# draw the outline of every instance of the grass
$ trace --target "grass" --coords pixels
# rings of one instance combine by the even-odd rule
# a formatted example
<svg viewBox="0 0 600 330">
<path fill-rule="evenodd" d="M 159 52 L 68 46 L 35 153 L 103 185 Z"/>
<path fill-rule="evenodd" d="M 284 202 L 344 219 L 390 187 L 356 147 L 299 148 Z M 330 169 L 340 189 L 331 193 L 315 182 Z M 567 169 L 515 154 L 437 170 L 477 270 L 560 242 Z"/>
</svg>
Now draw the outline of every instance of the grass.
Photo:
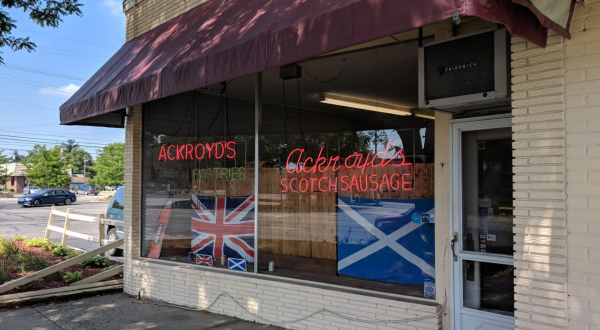
<svg viewBox="0 0 600 330">
<path fill-rule="evenodd" d="M 19 270 L 23 273 L 31 271 L 38 271 L 46 268 L 52 265 L 47 260 L 42 257 L 30 252 L 26 252 L 19 255 L 16 259 Z"/>
<path fill-rule="evenodd" d="M 0 258 L 5 259 L 10 259 L 18 255 L 21 251 L 21 249 L 16 242 L 11 238 L 7 236 L 2 236 L 4 237 L 0 237 Z"/>
</svg>

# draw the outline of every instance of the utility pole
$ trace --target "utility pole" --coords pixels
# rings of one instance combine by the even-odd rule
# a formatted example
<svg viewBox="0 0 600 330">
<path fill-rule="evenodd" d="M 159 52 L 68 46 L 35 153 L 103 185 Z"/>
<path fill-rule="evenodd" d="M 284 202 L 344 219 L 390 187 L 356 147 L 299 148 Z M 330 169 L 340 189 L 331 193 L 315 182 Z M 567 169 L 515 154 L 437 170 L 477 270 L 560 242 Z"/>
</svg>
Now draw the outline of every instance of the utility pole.
<svg viewBox="0 0 600 330">
<path fill-rule="evenodd" d="M 86 169 L 87 157 L 84 156 L 84 174 L 83 172 L 84 178 L 84 184 L 86 184 Z"/>
</svg>

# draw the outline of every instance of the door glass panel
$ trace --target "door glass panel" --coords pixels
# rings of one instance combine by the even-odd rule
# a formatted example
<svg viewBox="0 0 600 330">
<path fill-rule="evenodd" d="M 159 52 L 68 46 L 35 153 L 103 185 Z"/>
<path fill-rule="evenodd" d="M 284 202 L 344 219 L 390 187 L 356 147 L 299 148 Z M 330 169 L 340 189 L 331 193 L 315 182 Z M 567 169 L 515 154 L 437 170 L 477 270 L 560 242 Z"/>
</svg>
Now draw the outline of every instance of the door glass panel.
<svg viewBox="0 0 600 330">
<path fill-rule="evenodd" d="M 513 255 L 513 210 L 512 187 L 512 144 L 510 128 L 463 132 L 462 139 L 462 149 L 463 217 L 462 250 L 467 251 L 508 255 Z"/>
<path fill-rule="evenodd" d="M 514 316 L 514 267 L 509 265 L 463 260 L 463 306 L 469 308 L 506 315 Z"/>
</svg>

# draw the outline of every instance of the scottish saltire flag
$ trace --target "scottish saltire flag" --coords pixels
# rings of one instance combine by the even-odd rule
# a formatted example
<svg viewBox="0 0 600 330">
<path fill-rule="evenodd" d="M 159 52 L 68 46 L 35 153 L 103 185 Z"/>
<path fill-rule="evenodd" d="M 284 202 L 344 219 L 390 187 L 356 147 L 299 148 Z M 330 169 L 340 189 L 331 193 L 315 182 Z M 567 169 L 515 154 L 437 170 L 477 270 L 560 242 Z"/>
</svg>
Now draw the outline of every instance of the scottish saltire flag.
<svg viewBox="0 0 600 330">
<path fill-rule="evenodd" d="M 232 270 L 247 271 L 247 264 L 245 259 L 231 258 L 229 258 L 228 261 L 228 268 Z"/>
<path fill-rule="evenodd" d="M 254 196 L 236 197 L 213 197 L 192 195 L 192 236 L 191 249 L 194 254 L 202 254 L 214 256 L 214 260 L 220 260 L 222 255 L 232 258 L 239 258 L 254 262 Z"/>
<path fill-rule="evenodd" d="M 360 203 L 353 202 L 349 198 L 339 197 L 338 202 L 338 273 L 359 278 L 391 283 L 412 284 L 422 285 L 426 282 L 434 282 L 435 273 L 434 236 L 435 223 L 414 222 L 413 219 L 421 218 L 421 213 L 430 212 L 433 208 L 434 199 L 404 200 L 381 200 L 377 203 L 369 203 L 368 200 Z"/>
</svg>

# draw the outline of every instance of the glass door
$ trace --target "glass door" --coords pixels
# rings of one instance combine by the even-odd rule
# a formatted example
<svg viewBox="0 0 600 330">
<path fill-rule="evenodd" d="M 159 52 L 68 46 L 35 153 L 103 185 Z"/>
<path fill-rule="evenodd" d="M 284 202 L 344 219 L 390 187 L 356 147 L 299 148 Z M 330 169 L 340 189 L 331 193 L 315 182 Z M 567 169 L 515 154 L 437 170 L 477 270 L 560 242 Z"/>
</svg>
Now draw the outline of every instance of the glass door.
<svg viewBox="0 0 600 330">
<path fill-rule="evenodd" d="M 514 329 L 514 278 L 513 255 L 512 140 L 510 117 L 500 119 L 467 121 L 453 124 L 453 161 L 452 200 L 453 214 L 452 218 L 453 290 L 454 329 L 468 330 L 475 329 Z"/>
</svg>

